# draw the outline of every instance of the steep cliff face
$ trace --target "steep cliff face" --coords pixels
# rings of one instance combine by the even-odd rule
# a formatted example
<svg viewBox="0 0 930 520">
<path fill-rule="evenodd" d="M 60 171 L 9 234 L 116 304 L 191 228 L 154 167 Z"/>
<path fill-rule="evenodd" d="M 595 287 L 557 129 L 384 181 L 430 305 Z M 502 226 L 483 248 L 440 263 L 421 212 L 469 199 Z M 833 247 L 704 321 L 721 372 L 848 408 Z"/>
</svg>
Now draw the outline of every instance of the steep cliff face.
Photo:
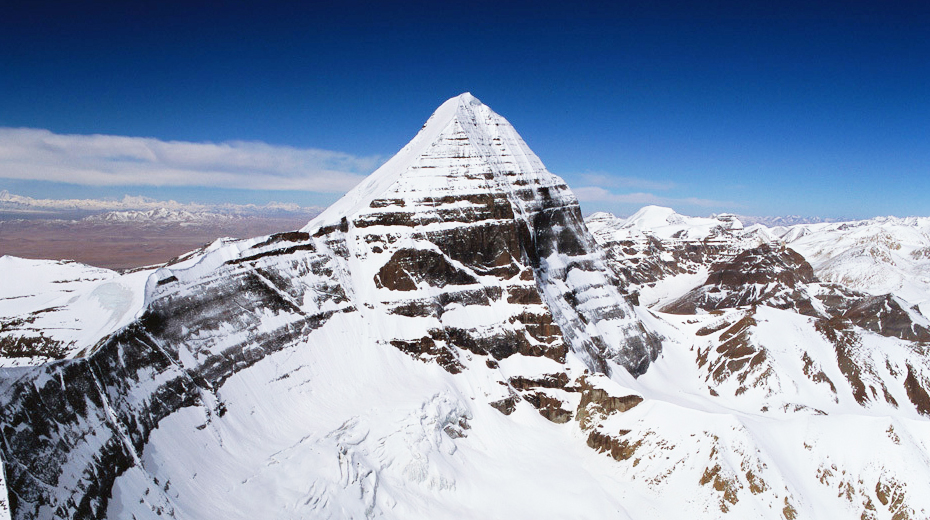
<svg viewBox="0 0 930 520">
<path fill-rule="evenodd" d="M 526 401 L 551 421 L 566 422 L 572 411 L 558 412 L 570 398 L 568 366 L 602 373 L 622 367 L 634 375 L 642 374 L 659 353 L 658 338 L 643 326 L 586 230 L 576 200 L 562 180 L 548 172 L 506 121 L 467 93 L 443 104 L 409 145 L 353 191 L 302 230 L 219 246 L 179 265 L 165 267 L 149 275 L 142 316 L 75 358 L 0 373 L 0 441 L 14 518 L 101 518 L 105 516 L 158 514 L 181 519 L 202 510 L 192 501 L 198 472 L 167 453 L 166 446 L 192 437 L 218 451 L 241 435 L 230 431 L 253 419 L 241 405 L 256 398 L 239 387 L 252 377 L 267 381 L 255 391 L 269 401 L 261 413 L 275 415 L 274 425 L 303 424 L 290 407 L 267 395 L 268 389 L 310 363 L 307 352 L 337 348 L 340 335 L 371 349 L 389 349 L 442 368 L 450 377 L 477 365 L 481 400 L 498 403 Z M 470 412 L 453 403 L 454 416 L 440 429 L 446 436 L 465 436 Z M 251 453 L 225 454 L 243 468 L 257 469 Z M 220 466 L 199 469 L 217 480 Z M 277 377 L 269 378 L 264 368 L 273 364 Z M 220 492 L 202 502 L 222 502 Z M 528 364 L 510 358 L 541 360 Z"/>
<path fill-rule="evenodd" d="M 332 256 L 301 250 L 304 254 L 290 253 L 287 269 L 276 267 L 270 259 L 244 266 L 232 259 L 206 276 L 163 269 L 150 278 L 147 309 L 141 318 L 101 342 L 88 356 L 34 367 L 5 370 L 2 375 L 2 443 L 11 506 L 15 518 L 103 518 L 116 477 L 143 464 L 142 455 L 151 432 L 166 417 L 185 407 L 198 407 L 209 417 L 222 415 L 222 403 L 215 394 L 227 378 L 272 353 L 298 344 L 335 313 L 353 310 L 332 277 Z M 295 273 L 312 273 L 299 284 L 292 281 Z M 269 253 L 269 258 L 288 250 L 280 246 Z M 158 505 L 157 493 L 145 500 Z"/>
<path fill-rule="evenodd" d="M 659 352 L 659 341 L 642 327 L 584 224 L 577 201 L 561 178 L 549 173 L 508 122 L 467 93 L 443 104 L 409 145 L 363 183 L 304 229 L 313 234 L 338 226 L 345 219 L 347 255 L 357 261 L 353 268 L 356 293 L 371 304 L 389 308 L 389 312 L 432 320 L 426 337 L 478 353 L 490 353 L 497 359 L 517 351 L 561 359 L 567 347 L 580 354 L 593 370 L 606 371 L 605 358 L 616 362 L 635 374 L 642 374 Z M 466 331 L 455 325 L 455 309 L 466 305 L 482 305 L 494 308 L 495 325 L 482 331 Z"/>
</svg>

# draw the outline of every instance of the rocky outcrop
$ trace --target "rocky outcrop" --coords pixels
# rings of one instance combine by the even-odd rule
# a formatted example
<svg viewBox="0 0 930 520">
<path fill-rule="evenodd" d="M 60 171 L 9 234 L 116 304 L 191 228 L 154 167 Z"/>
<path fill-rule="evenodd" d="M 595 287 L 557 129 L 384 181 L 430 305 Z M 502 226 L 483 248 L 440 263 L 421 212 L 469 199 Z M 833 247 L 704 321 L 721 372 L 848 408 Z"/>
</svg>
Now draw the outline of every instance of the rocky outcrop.
<svg viewBox="0 0 930 520">
<path fill-rule="evenodd" d="M 398 291 L 411 291 L 417 288 L 418 283 L 426 283 L 431 286 L 440 288 L 446 285 L 467 285 L 477 283 L 477 279 L 466 272 L 457 268 L 449 262 L 443 254 L 434 251 L 413 249 L 400 249 L 394 253 L 389 261 L 382 266 L 375 278 L 376 286 Z"/>
<path fill-rule="evenodd" d="M 860 327 L 885 336 L 894 337 L 910 341 L 930 342 L 930 329 L 927 320 L 916 307 L 908 309 L 903 301 L 890 295 L 884 295 L 874 296 L 863 295 L 851 301 L 841 316 Z"/>
<path fill-rule="evenodd" d="M 644 400 L 641 396 L 633 394 L 621 395 L 616 395 L 602 386 L 604 382 L 600 377 L 583 377 L 579 380 L 581 397 L 576 414 L 576 418 L 584 431 L 601 423 L 611 415 L 624 412 L 640 404 Z"/>
<path fill-rule="evenodd" d="M 287 267 L 273 265 L 268 259 L 229 263 L 202 279 L 183 281 L 165 269 L 158 275 L 168 283 L 152 283 L 152 301 L 142 318 L 103 341 L 86 357 L 22 369 L 0 370 L 0 438 L 13 518 L 104 518 L 114 479 L 133 466 L 145 470 L 142 454 L 150 433 L 166 417 L 184 407 L 198 406 L 208 415 L 223 415 L 223 403 L 215 394 L 226 379 L 272 353 L 303 341 L 335 313 L 354 311 L 333 275 L 334 254 L 301 254 L 283 254 Z M 314 275 L 295 284 L 292 269 Z M 318 298 L 314 305 L 307 305 L 309 293 Z M 269 317 L 279 325 L 268 326 Z"/>
<path fill-rule="evenodd" d="M 815 281 L 812 267 L 797 253 L 789 248 L 767 244 L 741 252 L 729 261 L 713 264 L 704 284 L 672 302 L 663 306 L 661 311 L 678 314 L 694 314 L 699 310 L 711 310 L 756 305 L 765 305 L 782 309 L 793 308 L 804 314 L 818 315 L 803 284 Z"/>
</svg>

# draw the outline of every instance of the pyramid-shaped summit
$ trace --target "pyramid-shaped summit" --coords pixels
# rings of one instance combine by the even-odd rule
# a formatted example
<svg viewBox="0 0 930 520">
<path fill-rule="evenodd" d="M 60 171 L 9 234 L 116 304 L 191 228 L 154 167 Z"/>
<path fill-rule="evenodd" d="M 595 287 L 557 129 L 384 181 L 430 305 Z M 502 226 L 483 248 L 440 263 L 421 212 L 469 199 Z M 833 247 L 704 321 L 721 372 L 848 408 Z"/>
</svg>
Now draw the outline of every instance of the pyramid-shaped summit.
<svg viewBox="0 0 930 520">
<path fill-rule="evenodd" d="M 446 285 L 453 265 L 461 267 L 469 280 L 496 288 L 501 284 L 518 283 L 517 293 L 538 293 L 542 307 L 535 310 L 545 326 L 524 325 L 546 330 L 544 343 L 532 347 L 537 351 L 559 352 L 569 347 L 582 355 L 593 370 L 608 371 L 607 359 L 619 363 L 635 375 L 644 372 L 658 352 L 658 342 L 642 328 L 585 227 L 577 200 L 561 178 L 549 172 L 508 121 L 467 92 L 443 102 L 413 139 L 390 160 L 304 229 L 312 233 L 344 227 L 349 251 L 365 260 L 366 267 L 380 266 L 367 288 L 374 299 L 410 308 L 409 294 L 377 292 L 399 275 L 404 286 L 414 286 L 413 280 L 428 280 L 427 285 Z M 513 339 L 492 336 L 486 343 L 497 344 L 513 346 Z M 430 300 L 426 307 L 440 309 Z M 466 279 L 457 273 L 452 280 Z M 520 273 L 519 281 L 510 280 Z"/>
<path fill-rule="evenodd" d="M 6 432 L 1 447 L 13 518 L 152 518 L 278 517 L 359 518 L 390 510 L 406 492 L 418 497 L 454 488 L 454 439 L 470 434 L 489 439 L 504 429 L 522 428 L 528 410 L 559 424 L 571 420 L 583 373 L 621 370 L 641 375 L 658 355 L 658 340 L 643 325 L 587 231 L 576 199 L 560 178 L 548 172 L 508 122 L 467 93 L 445 102 L 407 146 L 365 181 L 302 230 L 220 245 L 152 273 L 147 282 L 144 311 L 135 321 L 75 358 L 14 372 L 0 370 L 0 430 Z M 535 495 L 516 499 L 540 514 L 560 502 L 539 502 Z M 506 467 L 523 467 L 510 451 L 481 454 L 479 458 L 507 460 Z M 557 479 L 541 495 L 557 497 Z M 525 486 L 506 487 L 519 495 Z M 300 490 L 281 484 L 298 481 Z M 524 419 L 510 421 L 516 410 Z"/>
<path fill-rule="evenodd" d="M 388 201 L 409 201 L 442 198 L 455 193 L 484 193 L 502 190 L 510 191 L 516 186 L 550 187 L 559 186 L 564 190 L 564 182 L 547 171 L 542 163 L 506 119 L 497 114 L 468 92 L 445 101 L 433 114 L 415 137 L 393 157 L 361 183 L 312 222 L 306 229 L 333 223 L 344 216 L 364 214 L 375 200 Z"/>
</svg>

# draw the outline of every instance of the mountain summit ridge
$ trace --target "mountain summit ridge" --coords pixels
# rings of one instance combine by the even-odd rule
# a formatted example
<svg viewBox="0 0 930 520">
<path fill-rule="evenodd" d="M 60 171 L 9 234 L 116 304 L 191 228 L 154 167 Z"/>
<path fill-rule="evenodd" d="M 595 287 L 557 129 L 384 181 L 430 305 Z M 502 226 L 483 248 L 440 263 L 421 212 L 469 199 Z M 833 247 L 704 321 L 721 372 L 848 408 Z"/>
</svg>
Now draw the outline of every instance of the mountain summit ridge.
<svg viewBox="0 0 930 520">
<path fill-rule="evenodd" d="M 409 174 L 428 151 L 445 133 L 460 131 L 466 135 L 471 146 L 470 150 L 493 164 L 499 162 L 502 153 L 506 155 L 510 147 L 526 149 L 520 151 L 520 155 L 526 157 L 529 163 L 528 171 L 545 171 L 541 161 L 530 151 L 511 125 L 470 93 L 466 92 L 444 102 L 437 108 L 414 138 L 390 159 L 339 200 L 310 222 L 303 230 L 308 231 L 332 224 L 341 217 L 365 208 L 371 201 L 380 196 L 404 175 Z M 491 144 L 495 137 L 500 138 L 502 133 L 509 139 L 495 147 Z"/>
</svg>

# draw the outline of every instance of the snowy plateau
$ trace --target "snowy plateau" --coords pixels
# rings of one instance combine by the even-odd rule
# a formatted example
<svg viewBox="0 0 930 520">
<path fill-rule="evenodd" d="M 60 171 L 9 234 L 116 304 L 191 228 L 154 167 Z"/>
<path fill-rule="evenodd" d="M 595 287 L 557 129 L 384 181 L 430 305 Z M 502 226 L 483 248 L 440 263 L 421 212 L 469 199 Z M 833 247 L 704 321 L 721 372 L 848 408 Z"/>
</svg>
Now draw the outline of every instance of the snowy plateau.
<svg viewBox="0 0 930 520">
<path fill-rule="evenodd" d="M 0 454 L 3 460 L 3 515 L 13 518 L 214 519 L 414 519 L 656 519 L 930 519 L 930 264 L 930 218 L 884 218 L 855 222 L 746 227 L 732 214 L 699 219 L 651 206 L 624 220 L 601 212 L 583 220 L 577 199 L 559 177 L 549 173 L 508 122 L 467 93 L 443 103 L 410 143 L 362 183 L 300 230 L 245 240 L 221 240 L 166 264 L 123 274 L 74 263 L 0 257 Z"/>
</svg>

